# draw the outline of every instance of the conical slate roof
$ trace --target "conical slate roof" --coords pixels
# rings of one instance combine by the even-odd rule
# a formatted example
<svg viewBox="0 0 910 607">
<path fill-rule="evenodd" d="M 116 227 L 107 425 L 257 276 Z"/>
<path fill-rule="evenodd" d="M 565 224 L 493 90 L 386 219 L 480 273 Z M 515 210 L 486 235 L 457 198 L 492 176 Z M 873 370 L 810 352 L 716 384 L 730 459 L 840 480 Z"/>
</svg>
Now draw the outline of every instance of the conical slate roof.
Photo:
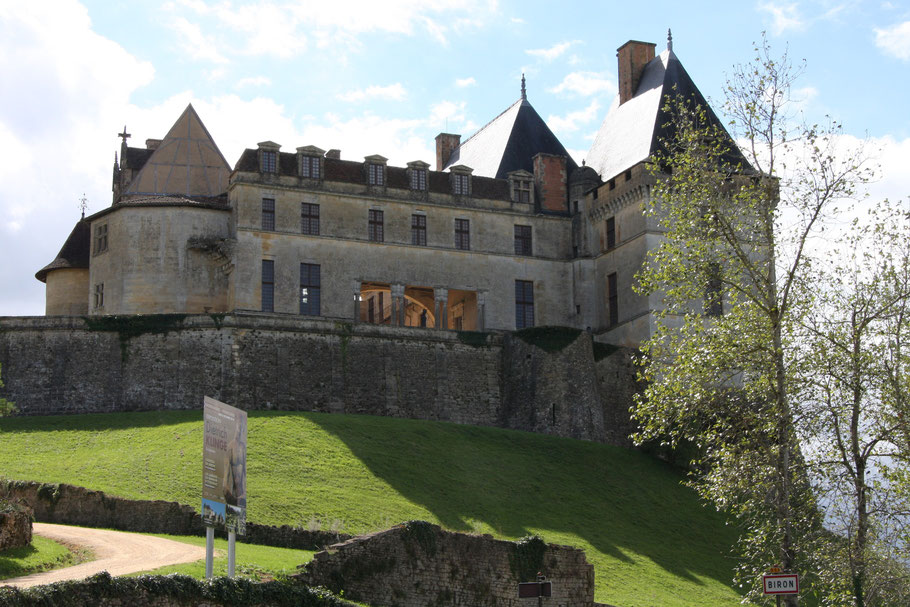
<svg viewBox="0 0 910 607">
<path fill-rule="evenodd" d="M 532 158 L 539 153 L 567 156 L 567 173 L 571 174 L 577 167 L 573 159 L 524 96 L 460 145 L 452 154 L 445 168 L 457 165 L 464 165 L 473 168 L 473 175 L 500 178 L 505 178 L 509 172 L 520 170 L 533 172 Z"/>
<path fill-rule="evenodd" d="M 125 192 L 124 196 L 173 194 L 187 196 L 217 196 L 227 191 L 230 167 L 194 109 L 190 104 L 151 155 Z"/>
<path fill-rule="evenodd" d="M 89 269 L 90 245 L 90 222 L 84 218 L 77 222 L 55 259 L 49 264 L 37 272 L 35 276 L 40 282 L 46 282 L 47 275 L 50 271 L 68 268 Z"/>
<path fill-rule="evenodd" d="M 671 117 L 664 107 L 666 95 L 682 96 L 707 109 L 708 117 L 714 126 L 723 126 L 673 51 L 668 49 L 645 65 L 638 88 L 633 97 L 621 105 L 617 96 L 598 132 L 586 158 L 587 165 L 595 169 L 605 182 L 650 157 L 658 148 L 662 140 L 668 140 L 672 134 L 668 127 Z M 736 157 L 727 160 L 749 167 L 748 163 L 741 155 L 731 139 L 730 143 Z"/>
</svg>

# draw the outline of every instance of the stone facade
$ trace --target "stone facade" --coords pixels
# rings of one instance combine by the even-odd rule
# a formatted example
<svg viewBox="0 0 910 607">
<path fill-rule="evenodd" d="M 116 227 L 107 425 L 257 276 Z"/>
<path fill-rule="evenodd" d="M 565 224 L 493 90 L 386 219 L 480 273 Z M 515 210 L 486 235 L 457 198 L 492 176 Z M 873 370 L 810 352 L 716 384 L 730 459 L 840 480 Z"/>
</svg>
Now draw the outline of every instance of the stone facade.
<svg viewBox="0 0 910 607">
<path fill-rule="evenodd" d="M 236 313 L 232 315 L 0 318 L 0 358 L 5 386 L 3 396 L 16 403 L 20 415 L 34 415 L 201 408 L 203 396 L 208 395 L 242 408 L 354 413 L 434 420 L 532 431 L 623 445 L 629 429 L 627 397 L 636 389 L 632 373 L 603 372 L 603 368 L 628 370 L 629 351 L 621 350 L 595 361 L 592 338 L 584 332 L 568 331 L 566 347 L 551 353 L 524 341 L 522 334 L 474 333 L 334 322 L 322 319 Z"/>
<path fill-rule="evenodd" d="M 594 568 L 587 562 L 583 550 L 566 546 L 548 545 L 538 538 L 531 538 L 518 543 L 493 539 L 489 535 L 478 536 L 447 532 L 435 525 L 419 521 L 412 521 L 384 531 L 352 539 L 317 554 L 296 577 L 307 585 L 325 587 L 337 593 L 343 590 L 345 597 L 379 607 L 411 607 L 471 605 L 489 607 L 517 607 L 528 602 L 517 599 L 519 582 L 534 581 L 539 571 L 552 583 L 552 596 L 541 600 L 543 606 L 590 607 L 594 606 Z"/>
</svg>

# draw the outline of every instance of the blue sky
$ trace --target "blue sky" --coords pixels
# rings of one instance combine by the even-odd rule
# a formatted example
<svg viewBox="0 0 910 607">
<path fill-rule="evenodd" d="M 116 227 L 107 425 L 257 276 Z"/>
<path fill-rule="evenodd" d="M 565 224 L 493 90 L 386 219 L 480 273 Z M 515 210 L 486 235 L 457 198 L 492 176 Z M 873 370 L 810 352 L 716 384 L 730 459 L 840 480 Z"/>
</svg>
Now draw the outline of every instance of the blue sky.
<svg viewBox="0 0 910 607">
<path fill-rule="evenodd" d="M 567 2 L 554 12 L 552 2 L 487 2 L 464 0 L 313 2 L 192 0 L 116 2 L 62 0 L 0 5 L 0 184 L 0 315 L 43 315 L 44 287 L 33 274 L 53 259 L 79 215 L 79 199 L 86 195 L 90 214 L 110 205 L 111 165 L 125 123 L 135 146 L 162 136 L 191 101 L 232 166 L 244 148 L 272 139 L 288 150 L 304 145 L 341 149 L 343 158 L 358 159 L 378 152 L 398 166 L 419 158 L 434 163 L 434 138 L 441 130 L 469 135 L 518 99 L 521 73 L 527 74 L 528 99 L 578 161 L 582 160 L 616 92 L 616 49 L 629 39 L 650 41 L 665 49 L 667 28 L 673 29 L 674 50 L 704 94 L 719 107 L 726 73 L 754 56 L 753 45 L 765 30 L 773 47 L 807 63 L 798 87 L 801 105 L 810 121 L 832 116 L 844 123 L 848 137 L 867 137 L 882 171 L 872 195 L 906 200 L 910 194 L 910 5 L 906 2 L 811 1 L 671 2 Z"/>
</svg>

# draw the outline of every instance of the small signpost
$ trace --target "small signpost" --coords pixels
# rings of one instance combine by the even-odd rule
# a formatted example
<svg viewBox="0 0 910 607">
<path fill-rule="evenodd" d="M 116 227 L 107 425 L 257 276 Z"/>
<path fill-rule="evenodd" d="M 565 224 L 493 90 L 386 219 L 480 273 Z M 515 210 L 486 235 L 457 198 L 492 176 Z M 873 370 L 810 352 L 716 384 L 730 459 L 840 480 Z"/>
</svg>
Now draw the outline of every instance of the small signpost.
<svg viewBox="0 0 910 607">
<path fill-rule="evenodd" d="M 552 597 L 552 585 L 550 581 L 546 581 L 545 576 L 538 572 L 537 581 L 531 582 L 523 582 L 518 584 L 518 598 L 538 598 L 538 604 L 542 605 L 542 597 Z"/>
<path fill-rule="evenodd" d="M 779 567 L 770 567 L 770 573 L 763 575 L 763 592 L 767 595 L 775 595 L 777 605 L 780 605 L 780 598 L 782 595 L 799 594 L 799 584 L 798 575 L 794 573 L 782 573 Z"/>
<path fill-rule="evenodd" d="M 234 577 L 236 533 L 245 534 L 246 497 L 245 488 L 247 425 L 247 416 L 246 412 L 209 397 L 204 397 L 204 440 L 203 463 L 202 515 L 206 530 L 206 578 L 211 578 L 213 574 L 214 540 L 214 526 L 224 526 L 228 531 L 228 577 Z"/>
</svg>

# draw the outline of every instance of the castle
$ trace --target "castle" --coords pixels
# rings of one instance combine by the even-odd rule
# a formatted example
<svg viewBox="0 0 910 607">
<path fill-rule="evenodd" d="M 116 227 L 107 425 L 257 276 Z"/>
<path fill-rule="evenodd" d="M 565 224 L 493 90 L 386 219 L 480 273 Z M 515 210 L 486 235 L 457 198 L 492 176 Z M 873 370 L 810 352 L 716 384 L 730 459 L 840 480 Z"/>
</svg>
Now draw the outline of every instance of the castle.
<svg viewBox="0 0 910 607">
<path fill-rule="evenodd" d="M 355 160 L 343 159 L 340 151 L 301 146 L 291 153 L 269 140 L 243 152 L 232 170 L 193 107 L 189 105 L 162 140 L 148 139 L 145 148 L 129 147 L 125 128 L 113 172 L 113 205 L 78 222 L 55 259 L 35 275 L 46 284 L 46 315 L 208 314 L 252 311 L 402 326 L 471 331 L 508 330 L 554 324 L 591 331 L 598 341 L 634 347 L 650 336 L 657 300 L 632 292 L 634 276 L 661 235 L 655 221 L 641 213 L 654 179 L 646 166 L 669 122 L 662 106 L 666 94 L 688 95 L 707 105 L 672 49 L 672 38 L 664 51 L 655 57 L 655 44 L 630 40 L 618 49 L 619 93 L 581 167 L 576 164 L 528 101 L 523 81 L 519 99 L 468 139 L 447 132 L 437 135 L 435 166 L 419 159 L 397 168 L 378 154 Z"/>
</svg>

